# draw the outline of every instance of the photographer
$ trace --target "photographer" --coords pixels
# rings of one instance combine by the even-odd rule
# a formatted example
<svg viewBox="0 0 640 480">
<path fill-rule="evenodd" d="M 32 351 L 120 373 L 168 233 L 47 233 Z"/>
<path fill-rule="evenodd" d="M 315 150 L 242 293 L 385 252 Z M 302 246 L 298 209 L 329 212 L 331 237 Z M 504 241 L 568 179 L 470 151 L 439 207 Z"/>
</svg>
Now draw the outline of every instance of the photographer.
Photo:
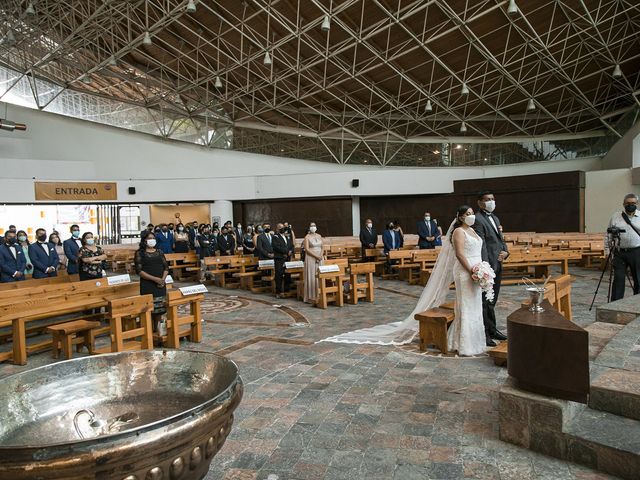
<svg viewBox="0 0 640 480">
<path fill-rule="evenodd" d="M 605 242 L 605 248 L 614 248 L 614 253 L 612 262 L 614 274 L 611 297 L 610 301 L 614 301 L 624 297 L 627 266 L 631 272 L 634 294 L 638 294 L 640 290 L 639 274 L 640 262 L 640 214 L 637 210 L 638 198 L 637 194 L 627 194 L 624 198 L 623 204 L 624 210 L 613 214 L 607 230 L 607 238 Z"/>
</svg>

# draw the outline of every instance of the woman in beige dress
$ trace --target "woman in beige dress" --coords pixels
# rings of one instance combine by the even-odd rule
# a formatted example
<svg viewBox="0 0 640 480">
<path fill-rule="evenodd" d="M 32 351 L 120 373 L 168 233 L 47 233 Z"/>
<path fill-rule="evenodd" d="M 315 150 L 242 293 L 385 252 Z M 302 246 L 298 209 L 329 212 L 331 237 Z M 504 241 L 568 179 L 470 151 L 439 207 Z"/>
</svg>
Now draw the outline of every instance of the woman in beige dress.
<svg viewBox="0 0 640 480">
<path fill-rule="evenodd" d="M 315 223 L 310 223 L 309 232 L 304 239 L 305 260 L 304 273 L 304 302 L 309 303 L 316 303 L 318 296 L 318 292 L 317 267 L 323 264 L 323 245 L 322 238 L 317 232 L 317 228 Z"/>
</svg>

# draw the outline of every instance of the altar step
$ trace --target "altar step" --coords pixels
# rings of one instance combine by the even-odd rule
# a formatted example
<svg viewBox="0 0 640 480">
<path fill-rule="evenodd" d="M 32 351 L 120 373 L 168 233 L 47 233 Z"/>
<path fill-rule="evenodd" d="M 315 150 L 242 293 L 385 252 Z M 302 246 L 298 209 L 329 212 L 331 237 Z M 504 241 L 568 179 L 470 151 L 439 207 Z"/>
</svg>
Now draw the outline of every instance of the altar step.
<svg viewBox="0 0 640 480">
<path fill-rule="evenodd" d="M 604 372 L 597 376 L 591 383 L 589 402 L 589 407 L 593 409 L 611 413 L 617 415 L 631 419 L 640 420 L 640 372 L 611 368 L 607 368 Z M 636 436 L 640 439 L 640 431 L 639 429 Z"/>
</svg>

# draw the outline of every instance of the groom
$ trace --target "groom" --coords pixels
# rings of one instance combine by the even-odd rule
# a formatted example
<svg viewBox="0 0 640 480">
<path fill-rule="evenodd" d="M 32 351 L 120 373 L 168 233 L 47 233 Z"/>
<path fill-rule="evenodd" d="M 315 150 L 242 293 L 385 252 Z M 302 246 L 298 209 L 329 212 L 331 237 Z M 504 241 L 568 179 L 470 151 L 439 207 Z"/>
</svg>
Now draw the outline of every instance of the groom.
<svg viewBox="0 0 640 480">
<path fill-rule="evenodd" d="M 496 324 L 495 308 L 500 288 L 502 269 L 502 263 L 509 255 L 508 250 L 503 238 L 500 228 L 500 221 L 493 213 L 495 206 L 495 199 L 493 193 L 486 191 L 479 194 L 478 199 L 479 210 L 473 228 L 483 241 L 482 252 L 482 260 L 488 262 L 496 274 L 494 286 L 494 297 L 493 301 L 488 301 L 484 293 L 482 294 L 483 318 L 487 346 L 496 346 L 495 340 L 506 340 L 506 336 L 497 329 Z"/>
</svg>

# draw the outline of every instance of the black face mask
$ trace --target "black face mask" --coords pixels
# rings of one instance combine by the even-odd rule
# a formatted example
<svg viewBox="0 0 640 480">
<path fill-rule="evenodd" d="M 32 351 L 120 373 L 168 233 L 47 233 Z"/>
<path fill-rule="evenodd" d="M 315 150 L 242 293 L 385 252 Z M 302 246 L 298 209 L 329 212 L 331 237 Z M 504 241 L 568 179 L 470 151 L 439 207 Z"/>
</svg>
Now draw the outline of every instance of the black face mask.
<svg viewBox="0 0 640 480">
<path fill-rule="evenodd" d="M 264 227 L 264 233 L 269 233 L 271 231 L 270 227 L 266 227 L 265 229 Z"/>
<path fill-rule="evenodd" d="M 285 228 L 280 228 L 279 231 L 280 234 L 282 234 L 286 233 L 287 229 Z"/>
<path fill-rule="evenodd" d="M 37 238 L 38 241 L 41 242 L 45 242 L 47 237 L 45 236 L 47 235 L 39 235 Z"/>
<path fill-rule="evenodd" d="M 10 237 L 6 239 L 6 243 L 9 245 L 14 245 L 16 242 L 16 237 Z"/>
<path fill-rule="evenodd" d="M 635 212 L 637 208 L 637 205 L 633 204 L 629 204 L 624 206 L 626 212 L 630 214 Z"/>
</svg>

